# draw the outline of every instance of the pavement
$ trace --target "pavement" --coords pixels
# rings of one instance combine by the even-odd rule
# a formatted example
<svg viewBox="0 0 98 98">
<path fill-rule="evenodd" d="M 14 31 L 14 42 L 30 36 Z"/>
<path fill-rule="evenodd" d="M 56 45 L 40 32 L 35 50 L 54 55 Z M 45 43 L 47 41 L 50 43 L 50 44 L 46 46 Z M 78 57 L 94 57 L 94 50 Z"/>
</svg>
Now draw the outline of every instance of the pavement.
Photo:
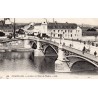
<svg viewBox="0 0 98 98">
<path fill-rule="evenodd" d="M 94 55 L 95 50 L 97 53 L 96 57 L 97 55 L 98 57 L 98 47 L 86 44 L 75 41 L 67 40 L 62 39 L 64 40 L 61 40 L 61 43 L 63 43 L 67 46 L 70 46 L 71 43 L 73 45 L 71 47 L 78 50 L 82 51 L 83 47 L 85 46 L 86 49 L 91 51 L 88 53 Z M 59 43 L 60 43 L 60 39 L 53 39 L 51 40 Z"/>
</svg>

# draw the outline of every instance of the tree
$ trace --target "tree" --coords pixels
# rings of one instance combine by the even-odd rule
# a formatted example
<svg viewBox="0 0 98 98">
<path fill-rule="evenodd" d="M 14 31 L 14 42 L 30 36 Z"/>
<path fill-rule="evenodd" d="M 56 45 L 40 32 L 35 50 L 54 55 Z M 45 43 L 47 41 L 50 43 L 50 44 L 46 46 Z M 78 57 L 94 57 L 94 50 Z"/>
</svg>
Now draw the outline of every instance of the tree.
<svg viewBox="0 0 98 98">
<path fill-rule="evenodd" d="M 7 37 L 7 38 L 12 39 L 13 36 L 11 32 Z"/>
<path fill-rule="evenodd" d="M 21 34 L 25 34 L 24 30 L 23 29 L 19 29 L 16 33 Z"/>
<path fill-rule="evenodd" d="M 0 31 L 0 36 L 5 36 L 5 33 L 1 32 Z"/>
</svg>

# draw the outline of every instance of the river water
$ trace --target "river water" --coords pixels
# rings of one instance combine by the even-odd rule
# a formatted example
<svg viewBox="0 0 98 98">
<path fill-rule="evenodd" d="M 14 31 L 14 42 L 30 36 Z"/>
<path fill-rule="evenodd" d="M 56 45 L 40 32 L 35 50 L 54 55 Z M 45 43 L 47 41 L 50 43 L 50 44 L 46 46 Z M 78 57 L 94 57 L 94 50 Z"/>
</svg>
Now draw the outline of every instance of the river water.
<svg viewBox="0 0 98 98">
<path fill-rule="evenodd" d="M 55 57 L 51 56 L 41 57 L 34 57 L 33 52 L 6 52 L 4 53 L 0 53 L 0 71 L 33 71 L 31 72 L 35 71 L 41 73 L 54 73 L 55 71 L 54 69 L 55 65 L 55 61 L 57 57 L 53 56 Z"/>
<path fill-rule="evenodd" d="M 34 53 L 32 52 L 7 52 L 3 53 L 0 53 L 0 72 L 10 72 L 10 71 L 14 73 L 14 72 L 18 72 L 18 71 L 22 73 L 23 72 L 27 72 L 25 73 L 31 72 L 35 72 L 39 74 L 41 73 L 42 74 L 56 74 L 55 71 L 55 61 L 57 58 L 57 56 L 52 56 L 38 57 L 34 57 Z M 70 77 L 72 77 L 72 76 L 76 78 L 81 77 L 87 76 L 88 79 L 88 77 L 97 76 L 97 72 L 93 71 L 94 72 L 90 71 L 84 72 L 86 71 L 82 72 L 83 73 L 79 72 L 75 72 L 63 73 L 58 73 L 58 75 L 62 75 L 60 76 L 66 78 L 66 75 Z"/>
</svg>

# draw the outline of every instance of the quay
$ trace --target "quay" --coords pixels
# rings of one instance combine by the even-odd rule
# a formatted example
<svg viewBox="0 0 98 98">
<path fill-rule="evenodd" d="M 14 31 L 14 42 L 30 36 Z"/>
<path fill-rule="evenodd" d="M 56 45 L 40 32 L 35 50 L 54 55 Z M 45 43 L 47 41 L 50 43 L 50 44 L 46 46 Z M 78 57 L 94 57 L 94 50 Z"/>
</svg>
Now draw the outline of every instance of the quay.
<svg viewBox="0 0 98 98">
<path fill-rule="evenodd" d="M 0 52 L 15 52 L 22 51 L 20 52 L 24 51 L 22 52 L 29 51 L 33 51 L 34 49 L 30 47 L 31 46 L 27 44 L 30 44 L 26 42 L 28 42 L 28 39 L 21 39 L 15 38 L 17 39 L 8 39 L 0 40 Z M 28 46 L 29 46 L 29 47 L 28 48 Z"/>
</svg>

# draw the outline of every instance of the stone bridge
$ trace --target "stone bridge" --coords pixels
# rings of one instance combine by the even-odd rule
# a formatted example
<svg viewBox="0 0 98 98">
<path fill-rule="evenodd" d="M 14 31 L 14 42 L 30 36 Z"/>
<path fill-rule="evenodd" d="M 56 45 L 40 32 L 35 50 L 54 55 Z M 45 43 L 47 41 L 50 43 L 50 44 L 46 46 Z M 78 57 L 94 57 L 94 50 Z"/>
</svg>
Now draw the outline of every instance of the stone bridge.
<svg viewBox="0 0 98 98">
<path fill-rule="evenodd" d="M 96 70 L 98 67 L 98 57 L 95 57 L 95 56 L 88 53 L 84 53 L 83 55 L 82 51 L 75 49 L 71 47 L 69 47 L 64 44 L 59 44 L 59 43 L 48 40 L 35 38 L 33 39 L 29 39 L 29 44 L 30 42 L 31 47 L 35 49 L 34 52 L 34 56 L 41 56 L 50 55 L 52 56 L 57 55 L 58 57 L 56 61 L 55 62 L 55 71 L 60 72 L 69 72 L 71 70 L 73 71 L 74 68 L 77 72 L 79 68 L 83 71 L 84 70 Z"/>
</svg>

